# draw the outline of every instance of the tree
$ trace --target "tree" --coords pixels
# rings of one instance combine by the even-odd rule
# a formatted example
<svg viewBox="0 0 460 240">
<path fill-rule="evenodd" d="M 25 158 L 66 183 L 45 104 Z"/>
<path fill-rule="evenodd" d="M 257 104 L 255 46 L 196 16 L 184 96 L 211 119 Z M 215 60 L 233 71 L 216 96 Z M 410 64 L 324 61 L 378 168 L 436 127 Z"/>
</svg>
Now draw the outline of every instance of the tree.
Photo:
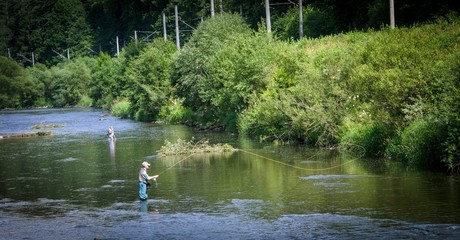
<svg viewBox="0 0 460 240">
<path fill-rule="evenodd" d="M 192 109 L 201 123 L 223 126 L 230 130 L 235 130 L 237 114 L 247 106 L 250 97 L 258 91 L 262 91 L 267 85 L 266 77 L 275 61 L 274 55 L 271 53 L 270 38 L 267 38 L 265 33 L 255 35 L 240 16 L 232 14 L 223 14 L 207 20 L 199 26 L 174 62 L 173 85 L 179 98 L 185 98 L 184 105 Z"/>
<path fill-rule="evenodd" d="M 11 108 L 20 107 L 19 98 L 20 84 L 19 80 L 23 73 L 22 74 L 23 69 L 21 65 L 3 56 L 0 56 L 0 108 Z"/>
<path fill-rule="evenodd" d="M 158 38 L 144 48 L 137 57 L 133 59 L 129 63 L 124 76 L 127 80 L 129 92 L 127 94 L 130 100 L 134 119 L 141 121 L 151 121 L 156 119 L 161 108 L 165 103 L 171 93 L 170 84 L 171 64 L 172 56 L 176 51 L 175 45 L 171 42 L 166 42 L 162 39 Z"/>
<path fill-rule="evenodd" d="M 7 58 L 3 56 L 0 56 L 0 109 L 7 108 L 20 108 L 29 107 L 33 106 L 36 100 L 42 96 L 43 90 L 43 85 L 38 82 L 33 78 L 25 72 L 23 66 L 13 60 Z"/>
<path fill-rule="evenodd" d="M 8 14 L 8 9 L 9 1 L 1 1 L 0 4 L 0 49 L 6 51 L 9 46 L 8 46 L 10 41 L 12 37 L 12 32 L 9 25 L 8 24 L 9 19 L 10 21 Z"/>
<path fill-rule="evenodd" d="M 55 53 L 55 51 L 61 53 L 68 49 L 71 52 L 73 56 L 82 56 L 87 50 L 86 48 L 92 46 L 92 33 L 90 27 L 86 21 L 86 13 L 80 0 L 57 0 L 46 19 L 46 27 L 43 32 L 44 55 L 42 61 L 44 61 L 44 58 L 48 60 L 49 64 L 54 64 L 62 61 L 62 58 Z"/>
<path fill-rule="evenodd" d="M 25 0 L 6 0 L 8 12 L 7 15 L 7 25 L 12 32 L 12 36 L 8 40 L 7 44 L 10 49 L 13 58 L 18 58 L 20 53 L 24 55 L 34 52 L 36 58 L 40 58 L 40 62 L 46 58 L 42 56 L 43 50 L 43 30 L 46 26 L 46 20 L 47 14 L 53 5 L 54 1 L 40 0 L 31 1 Z M 26 63 L 27 67 L 30 63 Z"/>
<path fill-rule="evenodd" d="M 338 28 L 333 13 L 331 9 L 321 9 L 309 6 L 303 8 L 303 15 L 304 19 L 303 23 L 304 35 L 306 37 L 315 38 L 319 37 L 338 33 Z M 276 33 L 279 36 L 283 39 L 292 39 L 290 38 L 298 39 L 299 33 L 299 10 L 296 8 L 290 8 L 287 12 L 275 18 L 273 26 Z"/>
</svg>

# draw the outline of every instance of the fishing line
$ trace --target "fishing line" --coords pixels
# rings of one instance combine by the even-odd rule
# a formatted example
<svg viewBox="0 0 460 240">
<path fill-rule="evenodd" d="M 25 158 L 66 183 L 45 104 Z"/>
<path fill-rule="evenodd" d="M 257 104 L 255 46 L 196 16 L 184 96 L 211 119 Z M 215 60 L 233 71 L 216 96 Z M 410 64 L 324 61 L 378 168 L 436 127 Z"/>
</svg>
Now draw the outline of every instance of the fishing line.
<svg viewBox="0 0 460 240">
<path fill-rule="evenodd" d="M 362 154 L 359 155 L 361 156 L 352 159 L 344 163 L 334 166 L 326 168 L 306 168 L 297 166 L 283 162 L 267 157 L 263 156 L 259 154 L 241 149 L 238 149 L 238 151 L 244 152 L 270 161 L 286 166 L 297 169 L 307 171 L 323 171 L 330 170 L 336 168 L 338 168 L 362 158 L 363 155 L 364 157 L 364 148 L 356 145 L 356 146 L 361 148 L 361 150 L 363 150 Z M 309 158 L 310 159 L 316 155 L 316 154 Z"/>
<path fill-rule="evenodd" d="M 306 168 L 297 166 L 280 161 L 249 151 L 241 149 L 237 149 L 235 150 L 239 151 L 259 157 L 276 163 L 282 165 L 296 169 L 307 171 L 324 171 L 333 169 L 341 167 L 345 165 L 353 162 L 362 158 L 363 157 L 365 152 L 364 147 L 358 145 L 354 145 L 355 147 L 359 147 L 362 151 L 362 153 L 357 157 L 338 165 L 333 166 L 325 168 Z M 171 169 L 182 162 L 188 159 L 196 153 L 191 153 L 171 166 L 165 169 L 158 174 L 158 176 Z M 316 154 L 314 154 L 314 155 L 308 158 L 308 159 L 312 159 Z M 155 183 L 157 183 L 156 180 L 155 178 Z"/>
<path fill-rule="evenodd" d="M 159 176 L 165 172 L 171 169 L 177 165 L 178 164 L 184 161 L 194 155 L 196 153 L 191 153 L 193 154 L 190 154 L 184 158 L 177 162 L 171 166 L 165 169 L 158 174 L 157 175 Z M 157 179 L 158 178 L 154 178 L 155 186 L 156 187 L 158 186 Z"/>
<path fill-rule="evenodd" d="M 196 153 L 192 153 L 190 154 L 184 158 L 177 162 L 171 166 L 162 171 L 158 174 L 158 176 L 169 170 L 182 162 L 186 160 L 195 154 Z"/>
</svg>

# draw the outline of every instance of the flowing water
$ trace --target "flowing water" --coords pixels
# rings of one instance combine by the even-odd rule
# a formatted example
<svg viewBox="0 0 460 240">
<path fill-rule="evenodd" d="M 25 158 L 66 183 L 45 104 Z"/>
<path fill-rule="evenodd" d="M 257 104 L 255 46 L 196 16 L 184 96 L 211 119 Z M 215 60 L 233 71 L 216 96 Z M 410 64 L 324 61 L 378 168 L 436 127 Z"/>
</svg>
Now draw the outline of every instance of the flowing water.
<svg viewBox="0 0 460 240">
<path fill-rule="evenodd" d="M 41 110 L 0 111 L 0 135 L 51 130 L 53 135 L 40 137 L 0 139 L 0 239 L 265 239 L 457 239 L 460 235 L 460 177 L 405 169 L 397 164 L 382 160 L 370 160 L 297 146 L 275 146 L 256 142 L 226 133 L 198 132 L 184 126 L 143 123 L 117 119 L 100 110 L 88 109 L 39 109 Z M 192 139 L 209 139 L 210 143 L 228 143 L 241 151 L 222 154 L 204 154 L 161 157 L 156 154 L 166 141 L 174 142 L 179 139 L 188 141 Z M 160 174 L 157 182 L 149 191 L 149 201 L 138 201 L 138 172 L 144 160 L 152 163 L 149 175 Z M 115 129 L 117 141 L 108 141 L 106 137 L 107 128 L 112 125 Z M 35 124 L 56 124 L 55 128 L 42 130 L 30 129 Z"/>
</svg>

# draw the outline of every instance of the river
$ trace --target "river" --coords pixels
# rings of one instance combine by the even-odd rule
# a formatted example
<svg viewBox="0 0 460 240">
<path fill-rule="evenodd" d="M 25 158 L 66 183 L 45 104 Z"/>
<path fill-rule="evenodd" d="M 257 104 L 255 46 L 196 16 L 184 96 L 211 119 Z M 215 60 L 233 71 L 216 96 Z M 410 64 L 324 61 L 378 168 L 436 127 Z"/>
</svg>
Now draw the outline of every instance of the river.
<svg viewBox="0 0 460 240">
<path fill-rule="evenodd" d="M 52 130 L 53 135 L 27 138 L 0 138 L 0 239 L 257 239 L 457 239 L 460 234 L 460 176 L 407 169 L 399 164 L 380 159 L 365 159 L 326 150 L 318 150 L 295 145 L 278 146 L 254 141 L 226 133 L 200 132 L 181 125 L 142 123 L 115 118 L 98 109 L 69 108 L 8 111 L 0 111 L 0 135 Z M 227 143 L 241 150 L 231 153 L 219 154 L 215 153 L 162 157 L 157 154 L 166 141 L 175 142 L 179 139 L 186 141 L 208 139 L 210 143 Z M 149 201 L 138 201 L 137 176 L 143 160 L 151 163 L 150 175 L 161 173 L 157 182 L 149 191 Z M 106 134 L 108 126 L 115 127 L 116 141 L 107 141 Z M 30 128 L 38 124 L 55 127 L 39 130 Z"/>
</svg>

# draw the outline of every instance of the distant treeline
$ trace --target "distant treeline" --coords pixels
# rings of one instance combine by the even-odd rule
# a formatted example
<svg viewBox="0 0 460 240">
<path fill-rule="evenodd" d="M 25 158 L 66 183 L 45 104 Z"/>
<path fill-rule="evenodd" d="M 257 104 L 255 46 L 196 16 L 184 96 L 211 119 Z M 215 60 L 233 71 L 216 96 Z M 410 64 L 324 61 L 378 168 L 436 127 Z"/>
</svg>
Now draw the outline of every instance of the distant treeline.
<svg viewBox="0 0 460 240">
<path fill-rule="evenodd" d="M 211 18 L 211 0 L 37 0 L 2 0 L 0 4 L 0 55 L 8 56 L 29 66 L 36 62 L 51 66 L 63 61 L 69 56 L 73 58 L 97 55 L 104 51 L 112 56 L 117 52 L 116 36 L 118 37 L 120 47 L 124 47 L 134 40 L 134 31 L 138 31 L 139 40 L 149 40 L 163 35 L 163 14 L 165 14 L 169 40 L 175 41 L 175 15 L 174 6 L 178 7 L 181 46 L 188 42 L 192 31 L 205 19 Z M 389 0 L 303 0 L 302 4 L 303 8 L 303 28 L 306 39 L 358 30 L 378 29 L 389 24 Z M 402 27 L 433 20 L 437 16 L 443 16 L 453 11 L 458 13 L 460 4 L 454 0 L 394 0 L 396 20 L 396 25 Z M 282 39 L 290 40 L 299 38 L 298 0 L 270 0 L 271 21 L 274 34 Z M 216 14 L 222 12 L 239 14 L 252 29 L 258 31 L 265 26 L 265 0 L 214 0 Z"/>
<path fill-rule="evenodd" d="M 49 67 L 39 63 L 27 68 L 6 57 L 0 57 L 0 108 L 55 107 L 80 106 L 108 108 L 117 116 L 143 121 L 157 121 L 185 123 L 202 128 L 219 128 L 245 135 L 261 140 L 281 143 L 296 142 L 322 147 L 334 147 L 357 152 L 364 148 L 368 157 L 384 157 L 405 162 L 410 166 L 457 171 L 460 165 L 460 18 L 455 14 L 440 17 L 432 22 L 405 28 L 357 31 L 314 39 L 304 39 L 295 42 L 282 40 L 262 30 L 255 31 L 237 14 L 223 14 L 206 20 L 198 26 L 182 49 L 178 51 L 174 43 L 159 38 L 150 43 L 129 43 L 117 57 L 102 53 L 95 57 L 80 57 Z"/>
</svg>

